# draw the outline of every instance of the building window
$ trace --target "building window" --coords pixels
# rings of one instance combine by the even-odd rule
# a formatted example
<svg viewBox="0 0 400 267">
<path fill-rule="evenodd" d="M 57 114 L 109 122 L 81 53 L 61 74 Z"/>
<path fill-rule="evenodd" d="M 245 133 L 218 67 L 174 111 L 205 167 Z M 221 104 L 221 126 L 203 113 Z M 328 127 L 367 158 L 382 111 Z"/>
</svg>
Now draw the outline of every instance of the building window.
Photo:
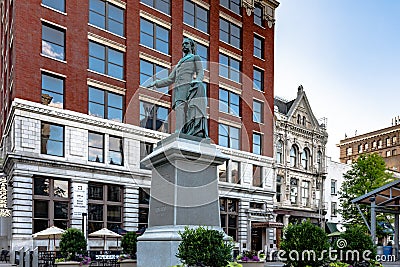
<svg viewBox="0 0 400 267">
<path fill-rule="evenodd" d="M 331 180 L 331 195 L 336 195 L 337 189 L 337 181 L 335 180 Z"/>
<path fill-rule="evenodd" d="M 97 72 L 111 76 L 118 79 L 124 79 L 124 53 L 106 46 L 90 41 L 89 42 L 89 69 Z"/>
<path fill-rule="evenodd" d="M 264 122 L 263 121 L 263 103 L 255 100 L 253 100 L 253 122 L 260 123 Z"/>
<path fill-rule="evenodd" d="M 169 15 L 170 13 L 170 0 L 141 0 L 141 2 L 146 4 L 160 11 Z"/>
<path fill-rule="evenodd" d="M 145 142 L 141 141 L 140 144 L 140 161 L 141 161 L 146 157 L 152 153 L 154 148 L 154 144 L 152 143 Z M 144 164 L 140 163 L 140 164 L 140 168 L 145 169 L 152 169 L 149 167 L 144 166 Z"/>
<path fill-rule="evenodd" d="M 89 5 L 89 23 L 96 26 L 121 36 L 124 36 L 124 9 L 118 7 L 114 5 L 107 1 L 97 0 L 90 0 Z"/>
<path fill-rule="evenodd" d="M 140 44 L 144 45 L 148 47 L 156 50 L 165 54 L 169 54 L 169 30 L 145 19 L 141 18 L 140 23 Z"/>
<path fill-rule="evenodd" d="M 104 134 L 89 132 L 88 137 L 88 160 L 94 162 L 104 163 Z"/>
<path fill-rule="evenodd" d="M 106 91 L 91 87 L 89 87 L 89 115 L 95 116 L 101 118 L 105 118 L 110 120 L 122 122 L 123 118 L 123 96 Z"/>
<path fill-rule="evenodd" d="M 331 215 L 333 216 L 337 216 L 337 203 L 335 202 L 331 202 Z"/>
<path fill-rule="evenodd" d="M 310 153 L 308 149 L 309 148 L 305 148 L 303 151 L 302 155 L 301 156 L 302 167 L 306 170 L 310 169 L 309 168 L 309 161 Z"/>
<path fill-rule="evenodd" d="M 323 152 L 319 151 L 317 153 L 317 163 L 318 171 L 322 171 L 322 153 Z"/>
<path fill-rule="evenodd" d="M 305 116 L 303 116 L 302 121 L 302 125 L 305 126 L 306 126 L 306 123 L 307 121 Z"/>
<path fill-rule="evenodd" d="M 358 146 L 358 153 L 362 153 L 363 149 L 363 145 L 361 144 L 359 145 Z"/>
<path fill-rule="evenodd" d="M 391 144 L 391 140 L 388 136 L 386 139 L 386 146 L 390 146 Z"/>
<path fill-rule="evenodd" d="M 239 95 L 229 91 L 220 88 L 219 91 L 219 111 L 222 112 L 228 113 L 237 116 L 239 116 Z"/>
<path fill-rule="evenodd" d="M 372 147 L 374 150 L 377 146 L 377 143 L 378 142 L 374 141 L 372 143 Z"/>
<path fill-rule="evenodd" d="M 235 241 L 237 240 L 238 226 L 238 217 L 239 213 L 238 210 L 238 206 L 239 200 L 226 198 L 220 198 L 220 210 L 221 226 L 223 230 L 224 230 L 226 234 L 233 238 L 234 242 Z"/>
<path fill-rule="evenodd" d="M 283 177 L 279 175 L 277 175 L 276 184 L 276 200 L 277 202 L 281 202 L 282 200 L 282 183 Z"/>
<path fill-rule="evenodd" d="M 206 33 L 208 33 L 208 10 L 207 10 L 193 2 L 188 0 L 184 0 L 184 19 L 183 17 L 184 23 L 185 23 L 197 29 Z"/>
<path fill-rule="evenodd" d="M 142 101 L 140 103 L 140 125 L 141 127 L 167 133 L 169 128 L 168 121 L 168 109 L 164 107 L 158 106 L 158 105 Z"/>
<path fill-rule="evenodd" d="M 253 43 L 254 48 L 253 55 L 257 57 L 263 59 L 264 57 L 264 39 L 260 37 L 256 36 L 254 36 L 254 45 Z"/>
<path fill-rule="evenodd" d="M 390 157 L 391 155 L 391 151 L 389 150 L 387 151 L 386 152 L 386 157 Z"/>
<path fill-rule="evenodd" d="M 230 148 L 236 149 L 240 149 L 240 145 L 239 132 L 240 132 L 239 128 L 219 123 L 219 145 Z"/>
<path fill-rule="evenodd" d="M 42 0 L 42 4 L 49 7 L 57 10 L 63 12 L 65 12 L 65 0 Z"/>
<path fill-rule="evenodd" d="M 257 5 L 255 5 L 254 8 L 254 23 L 260 26 L 263 26 L 263 18 L 262 20 L 263 14 L 263 8 L 261 6 Z"/>
<path fill-rule="evenodd" d="M 69 189 L 69 182 L 65 180 L 52 179 L 41 177 L 35 177 L 33 180 L 33 233 L 36 233 L 45 229 L 52 225 L 56 226 L 62 229 L 66 229 L 68 228 L 70 209 L 69 204 L 70 200 Z"/>
<path fill-rule="evenodd" d="M 42 104 L 50 106 L 59 108 L 63 108 L 64 96 L 64 79 L 59 77 L 47 74 L 42 73 L 41 77 L 42 81 L 42 85 L 41 98 Z"/>
<path fill-rule="evenodd" d="M 392 152 L 392 156 L 394 156 L 398 153 L 396 153 L 396 149 L 393 149 Z"/>
<path fill-rule="evenodd" d="M 154 80 L 167 78 L 169 74 L 167 68 L 161 66 L 151 62 L 141 59 L 140 62 L 140 85 L 144 86 L 145 87 L 150 84 Z M 157 88 L 157 90 L 163 93 L 168 93 L 168 87 L 164 87 L 160 88 Z"/>
<path fill-rule="evenodd" d="M 63 157 L 64 155 L 64 127 L 59 125 L 51 124 L 46 122 L 42 122 L 41 125 L 41 153 L 44 154 Z"/>
<path fill-rule="evenodd" d="M 240 184 L 240 163 L 236 161 L 232 161 L 231 164 L 231 182 L 235 184 Z"/>
<path fill-rule="evenodd" d="M 256 187 L 262 187 L 263 185 L 262 172 L 262 168 L 261 166 L 253 165 L 253 170 L 252 185 Z"/>
<path fill-rule="evenodd" d="M 196 54 L 199 55 L 202 60 L 203 67 L 204 69 L 208 69 L 208 47 L 204 45 L 199 43 L 200 42 L 195 42 L 195 44 Z"/>
<path fill-rule="evenodd" d="M 253 133 L 253 153 L 256 154 L 261 155 L 262 153 L 262 135 L 257 133 Z"/>
<path fill-rule="evenodd" d="M 257 68 L 254 68 L 253 71 L 253 88 L 260 91 L 264 91 L 264 71 L 261 70 Z"/>
<path fill-rule="evenodd" d="M 364 148 L 366 152 L 368 149 L 368 145 L 369 147 L 368 143 L 365 143 Z"/>
<path fill-rule="evenodd" d="M 241 70 L 239 61 L 230 57 L 220 53 L 219 56 L 219 75 L 223 77 L 234 81 L 238 83 L 240 83 L 241 79 L 240 78 L 240 72 Z"/>
<path fill-rule="evenodd" d="M 120 137 L 109 136 L 109 156 L 108 154 L 109 161 L 108 159 L 109 164 L 122 166 L 123 164 L 123 139 Z"/>
<path fill-rule="evenodd" d="M 305 207 L 309 205 L 309 194 L 310 186 L 310 182 L 306 181 L 302 181 L 302 206 Z"/>
<path fill-rule="evenodd" d="M 237 14 L 240 14 L 240 0 L 220 0 L 220 5 L 221 5 L 232 11 Z"/>
<path fill-rule="evenodd" d="M 350 148 L 347 148 L 346 153 L 346 155 L 349 155 L 347 156 L 352 155 L 352 147 L 348 147 Z"/>
<path fill-rule="evenodd" d="M 297 205 L 298 195 L 298 179 L 292 178 L 291 178 L 290 185 L 290 200 L 291 204 Z"/>
<path fill-rule="evenodd" d="M 227 172 L 228 162 L 226 162 L 220 165 L 218 165 L 218 173 L 219 181 L 222 182 L 228 182 Z"/>
<path fill-rule="evenodd" d="M 283 143 L 282 141 L 278 141 L 277 143 L 276 150 L 276 161 L 278 164 L 282 164 L 283 162 Z"/>
<path fill-rule="evenodd" d="M 392 144 L 396 144 L 397 140 L 397 138 L 398 137 L 394 136 L 392 138 Z"/>
<path fill-rule="evenodd" d="M 378 142 L 378 148 L 382 148 L 383 143 L 381 139 L 379 139 Z"/>
<path fill-rule="evenodd" d="M 297 166 L 297 162 L 298 148 L 294 145 L 293 145 L 290 151 L 290 165 L 291 167 L 295 167 Z"/>
<path fill-rule="evenodd" d="M 53 58 L 61 60 L 65 60 L 65 30 L 63 30 L 54 26 L 46 24 L 42 24 L 42 54 Z"/>
<path fill-rule="evenodd" d="M 241 28 L 233 23 L 226 20 L 222 18 L 220 18 L 220 28 L 219 32 L 220 40 L 229 44 L 239 49 L 241 48 Z"/>
<path fill-rule="evenodd" d="M 105 228 L 111 230 L 115 229 L 122 228 L 123 190 L 122 186 L 115 185 L 99 184 L 93 183 L 89 183 L 88 188 L 88 223 L 89 233 Z"/>
<path fill-rule="evenodd" d="M 150 200 L 150 192 L 146 192 L 147 191 L 151 190 L 150 189 L 146 189 L 146 191 L 142 188 L 139 188 L 139 212 L 138 217 L 139 222 L 138 223 L 138 227 L 139 231 L 144 231 L 148 226 L 149 202 Z"/>
</svg>

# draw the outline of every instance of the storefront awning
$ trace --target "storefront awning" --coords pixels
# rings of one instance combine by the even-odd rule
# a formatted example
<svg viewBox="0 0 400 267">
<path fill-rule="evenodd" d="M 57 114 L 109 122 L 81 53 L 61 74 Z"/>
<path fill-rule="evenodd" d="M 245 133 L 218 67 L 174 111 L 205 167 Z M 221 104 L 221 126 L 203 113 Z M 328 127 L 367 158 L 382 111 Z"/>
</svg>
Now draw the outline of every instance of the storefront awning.
<svg viewBox="0 0 400 267">
<path fill-rule="evenodd" d="M 337 225 L 337 223 L 327 222 L 326 221 L 326 225 L 329 231 L 329 233 L 333 233 L 338 232 Z"/>
<path fill-rule="evenodd" d="M 252 228 L 282 228 L 284 227 L 283 223 L 277 222 L 252 222 Z"/>
</svg>

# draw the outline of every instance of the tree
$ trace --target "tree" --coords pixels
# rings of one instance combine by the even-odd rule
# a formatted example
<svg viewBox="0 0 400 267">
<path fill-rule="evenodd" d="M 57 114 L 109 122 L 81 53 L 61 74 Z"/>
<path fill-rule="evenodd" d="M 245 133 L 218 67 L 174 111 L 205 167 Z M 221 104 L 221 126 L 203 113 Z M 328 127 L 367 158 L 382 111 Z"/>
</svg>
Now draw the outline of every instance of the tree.
<svg viewBox="0 0 400 267">
<path fill-rule="evenodd" d="M 62 256 L 68 260 L 73 260 L 77 259 L 78 255 L 83 255 L 86 251 L 87 246 L 87 242 L 85 238 L 83 233 L 79 229 L 73 228 L 69 228 L 62 234 L 61 238 L 59 246 L 60 246 L 60 249 Z"/>
<path fill-rule="evenodd" d="M 386 172 L 386 166 L 382 157 L 375 153 L 373 154 L 364 154 L 360 155 L 356 162 L 352 164 L 352 168 L 348 172 L 344 174 L 344 180 L 339 193 L 341 207 L 339 211 L 346 223 L 354 225 L 355 224 L 363 225 L 364 222 L 356 206 L 351 201 L 356 198 L 382 186 L 392 181 L 393 177 L 391 173 Z M 370 220 L 370 210 L 369 205 L 364 205 L 360 204 L 360 208 L 367 220 Z"/>
</svg>

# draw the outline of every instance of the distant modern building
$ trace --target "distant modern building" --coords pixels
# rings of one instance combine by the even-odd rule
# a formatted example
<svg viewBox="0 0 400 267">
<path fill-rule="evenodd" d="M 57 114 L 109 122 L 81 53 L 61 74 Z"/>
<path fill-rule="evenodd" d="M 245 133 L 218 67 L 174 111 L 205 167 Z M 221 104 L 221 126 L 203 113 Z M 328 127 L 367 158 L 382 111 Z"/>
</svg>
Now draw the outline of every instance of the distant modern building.
<svg viewBox="0 0 400 267">
<path fill-rule="evenodd" d="M 140 160 L 150 153 L 157 142 L 175 131 L 175 122 L 171 112 L 171 88 L 148 89 L 144 86 L 155 78 L 165 77 L 182 56 L 181 43 L 184 37 L 191 37 L 196 43 L 197 54 L 204 60 L 205 84 L 207 88 L 210 137 L 232 160 L 220 168 L 221 226 L 236 242 L 238 249 L 262 249 L 275 241 L 270 232 L 277 226 L 271 213 L 275 191 L 273 184 L 274 36 L 275 10 L 279 4 L 276 0 L 227 0 L 223 1 L 199 0 L 89 0 L 27 0 L 23 1 L 1 0 L 1 62 L 0 125 L 2 170 L 7 179 L 8 193 L 7 206 L 11 211 L 11 217 L 0 218 L 0 246 L 10 246 L 13 251 L 22 247 L 47 249 L 47 241 L 31 239 L 33 234 L 50 226 L 82 228 L 82 221 L 87 219 L 89 233 L 104 227 L 115 230 L 122 228 L 129 231 L 145 229 L 147 222 L 151 172 L 141 166 Z M 307 119 L 307 126 L 299 126 L 319 138 L 317 131 L 311 129 L 316 123 L 311 115 Z M 102 241 L 90 240 L 90 249 L 102 248 Z M 316 153 L 320 141 L 316 141 L 317 148 L 310 146 L 310 152 Z M 310 199 L 313 186 L 310 181 Z"/>
<path fill-rule="evenodd" d="M 313 113 L 305 92 L 303 86 L 299 86 L 296 98 L 290 101 L 275 97 L 274 103 L 275 107 L 275 129 L 274 133 L 275 155 L 275 185 L 276 195 L 274 201 L 274 211 L 277 215 L 277 221 L 286 225 L 290 222 L 300 222 L 309 218 L 314 223 L 323 225 L 326 206 L 323 187 L 326 179 L 326 146 L 328 135 L 326 131 L 326 120 L 321 122 L 317 120 Z M 280 236 L 279 230 L 276 236 Z"/>
<path fill-rule="evenodd" d="M 400 118 L 398 116 L 392 120 L 392 126 L 352 137 L 345 138 L 337 145 L 340 149 L 340 162 L 350 164 L 357 159 L 360 154 L 365 154 L 376 153 L 380 155 L 384 158 L 387 168 L 393 171 L 400 171 Z"/>
</svg>

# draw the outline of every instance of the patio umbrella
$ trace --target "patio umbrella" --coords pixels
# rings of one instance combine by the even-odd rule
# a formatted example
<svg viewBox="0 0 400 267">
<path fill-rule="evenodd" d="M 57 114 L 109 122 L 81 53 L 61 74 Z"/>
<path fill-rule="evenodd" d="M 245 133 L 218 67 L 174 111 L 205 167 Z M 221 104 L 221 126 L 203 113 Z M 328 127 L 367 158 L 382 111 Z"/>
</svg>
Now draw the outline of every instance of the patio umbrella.
<svg viewBox="0 0 400 267">
<path fill-rule="evenodd" d="M 34 239 L 44 238 L 48 238 L 49 240 L 49 250 L 50 248 L 50 238 L 53 238 L 53 248 L 55 251 L 55 241 L 56 237 L 59 238 L 61 237 L 62 233 L 64 233 L 66 231 L 55 226 L 52 226 L 48 228 L 32 235 Z"/>
<path fill-rule="evenodd" d="M 91 237 L 103 237 L 104 239 L 104 251 L 106 247 L 106 237 L 110 237 L 119 238 L 122 236 L 106 228 L 103 228 L 90 234 L 88 235 Z"/>
</svg>

